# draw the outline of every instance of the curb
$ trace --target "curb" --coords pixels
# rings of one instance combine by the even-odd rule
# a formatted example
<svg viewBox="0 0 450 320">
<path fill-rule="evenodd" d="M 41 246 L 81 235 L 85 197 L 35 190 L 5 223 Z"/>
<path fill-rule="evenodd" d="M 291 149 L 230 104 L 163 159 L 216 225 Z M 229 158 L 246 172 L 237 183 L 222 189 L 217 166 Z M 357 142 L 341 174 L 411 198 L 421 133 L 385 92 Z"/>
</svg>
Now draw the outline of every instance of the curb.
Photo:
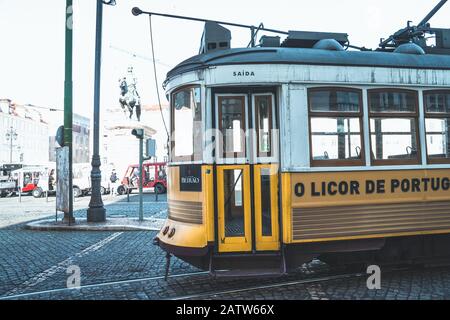
<svg viewBox="0 0 450 320">
<path fill-rule="evenodd" d="M 88 224 L 86 219 L 78 218 L 76 223 L 70 226 L 59 221 L 57 222 L 52 219 L 41 220 L 28 223 L 25 225 L 25 229 L 36 231 L 159 231 L 162 227 L 166 219 L 154 219 L 144 220 L 144 222 L 140 222 L 136 219 L 129 219 L 109 218 L 106 223 L 90 223 Z"/>
</svg>

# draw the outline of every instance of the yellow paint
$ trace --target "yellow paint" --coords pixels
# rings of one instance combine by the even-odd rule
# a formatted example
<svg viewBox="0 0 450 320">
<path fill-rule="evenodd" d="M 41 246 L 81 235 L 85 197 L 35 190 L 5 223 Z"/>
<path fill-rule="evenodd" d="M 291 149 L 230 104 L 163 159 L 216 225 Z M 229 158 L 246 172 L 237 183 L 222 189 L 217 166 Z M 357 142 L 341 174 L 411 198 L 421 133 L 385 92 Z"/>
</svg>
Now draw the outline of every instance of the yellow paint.
<svg viewBox="0 0 450 320">
<path fill-rule="evenodd" d="M 281 193 L 282 195 L 282 216 L 283 238 L 283 243 L 291 243 L 292 239 L 292 234 L 291 230 L 292 222 L 292 215 L 291 210 L 292 212 L 291 201 L 291 173 L 282 173 L 281 175 L 282 185 L 281 183 L 282 189 Z"/>
<path fill-rule="evenodd" d="M 283 238 L 285 243 L 301 243 L 333 241 L 391 237 L 449 233 L 450 230 L 437 230 L 402 232 L 395 232 L 379 234 L 370 234 L 351 236 L 344 236 L 329 238 L 315 238 L 298 240 L 292 241 L 292 208 L 329 208 L 335 206 L 363 205 L 392 204 L 396 203 L 441 201 L 450 200 L 450 190 L 444 190 L 441 188 L 435 192 L 431 188 L 431 182 L 428 183 L 428 189 L 426 192 L 423 183 L 420 184 L 420 192 L 416 191 L 402 192 L 400 187 L 392 191 L 391 184 L 391 180 L 395 179 L 401 181 L 406 178 L 411 182 L 413 178 L 419 179 L 426 178 L 450 178 L 450 170 L 446 169 L 435 169 L 433 170 L 407 170 L 385 171 L 338 172 L 302 173 L 282 174 L 283 190 L 289 190 L 291 191 L 283 194 L 283 210 L 284 236 Z M 312 190 L 311 186 L 314 182 L 318 187 L 323 182 L 327 183 L 331 181 L 338 182 L 344 181 L 349 182 L 354 181 L 358 182 L 360 187 L 360 194 L 344 194 L 312 196 L 311 192 Z M 367 194 L 365 186 L 367 180 L 375 181 L 380 180 L 385 182 L 385 192 Z M 295 194 L 295 184 L 302 183 L 305 187 L 304 195 L 300 197 Z M 316 191 L 321 191 L 321 188 L 316 188 Z"/>
<path fill-rule="evenodd" d="M 268 164 L 264 165 L 254 165 L 254 186 L 255 208 L 256 250 L 279 250 L 280 245 L 279 242 L 278 209 L 278 165 L 273 165 Z M 266 169 L 270 170 L 270 181 L 271 197 L 270 201 L 271 205 L 271 236 L 263 236 L 262 231 L 262 214 L 261 191 L 261 169 Z"/>
<path fill-rule="evenodd" d="M 158 234 L 158 238 L 163 242 L 170 245 L 183 247 L 196 248 L 202 248 L 206 247 L 207 243 L 207 236 L 205 232 L 205 225 L 200 225 L 184 223 L 167 219 L 164 226 Z M 169 230 L 175 229 L 175 233 L 173 237 L 169 239 L 168 235 L 170 231 L 165 235 L 162 234 L 162 230 L 164 230 L 166 226 L 169 226 Z"/>
<path fill-rule="evenodd" d="M 168 189 L 167 196 L 168 200 L 176 201 L 199 202 L 203 204 L 203 224 L 194 224 L 184 223 L 167 219 L 165 225 L 161 230 L 164 230 L 165 226 L 176 229 L 174 237 L 169 239 L 167 235 L 163 236 L 161 231 L 157 237 L 163 242 L 169 244 L 182 247 L 201 248 L 207 246 L 208 239 L 214 239 L 214 221 L 211 226 L 211 215 L 208 214 L 213 206 L 211 205 L 212 181 L 212 173 L 206 174 L 208 168 L 212 170 L 211 166 L 202 166 L 202 192 L 181 192 L 179 180 L 180 169 L 176 166 L 171 166 L 168 171 Z"/>
<path fill-rule="evenodd" d="M 441 230 L 419 231 L 412 232 L 408 232 L 388 233 L 369 235 L 353 236 L 347 236 L 328 238 L 322 238 L 308 239 L 292 241 L 295 243 L 300 243 L 323 242 L 331 241 L 354 240 L 359 239 L 382 238 L 388 237 L 409 236 L 422 235 L 443 234 L 450 233 L 450 229 L 445 229 Z"/>
<path fill-rule="evenodd" d="M 213 178 L 213 166 L 202 166 L 203 191 L 204 189 L 203 196 L 203 211 L 204 221 L 206 221 L 207 239 L 208 242 L 215 242 L 214 235 L 214 201 Z"/>
<path fill-rule="evenodd" d="M 414 192 L 401 192 L 399 188 L 395 189 L 395 192 L 391 192 L 391 179 L 399 180 L 416 178 L 420 179 L 425 178 L 437 178 L 450 177 L 450 170 L 440 169 L 438 170 L 407 170 L 385 171 L 342 172 L 301 173 L 293 173 L 291 176 L 292 183 L 290 188 L 292 197 L 291 205 L 295 208 L 324 207 L 351 205 L 361 205 L 387 203 L 393 203 L 427 201 L 433 201 L 450 200 L 450 190 L 431 191 L 431 182 L 428 183 L 428 191 Z M 318 190 L 321 190 L 320 186 L 322 182 L 330 182 L 332 181 L 338 183 L 344 181 L 350 183 L 352 180 L 358 182 L 360 186 L 360 194 L 331 195 L 311 196 L 311 186 L 314 182 Z M 368 194 L 365 191 L 365 185 L 367 180 L 375 181 L 380 180 L 385 180 L 385 192 Z M 305 194 L 301 197 L 295 196 L 295 185 L 302 182 L 305 187 Z"/>
<path fill-rule="evenodd" d="M 218 217 L 218 246 L 220 252 L 240 252 L 251 251 L 252 247 L 251 226 L 250 188 L 250 178 L 249 167 L 245 165 L 227 165 L 217 167 L 217 187 Z M 227 237 L 225 233 L 225 205 L 224 174 L 224 170 L 242 170 L 243 173 L 241 178 L 243 182 L 243 195 L 244 217 L 244 236 Z"/>
</svg>

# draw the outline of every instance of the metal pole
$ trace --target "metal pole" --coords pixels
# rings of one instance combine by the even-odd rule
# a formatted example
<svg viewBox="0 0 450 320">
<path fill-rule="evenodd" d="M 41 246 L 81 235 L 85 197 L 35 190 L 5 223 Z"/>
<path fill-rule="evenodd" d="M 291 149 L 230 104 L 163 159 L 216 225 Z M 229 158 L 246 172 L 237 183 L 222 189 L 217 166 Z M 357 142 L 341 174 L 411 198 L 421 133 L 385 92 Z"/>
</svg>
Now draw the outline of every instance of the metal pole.
<svg viewBox="0 0 450 320">
<path fill-rule="evenodd" d="M 103 4 L 101 0 L 97 0 L 96 38 L 95 51 L 95 72 L 94 95 L 94 112 L 93 149 L 91 179 L 92 192 L 88 210 L 87 211 L 87 222 L 102 222 L 106 221 L 106 211 L 103 205 L 101 194 L 101 169 L 100 171 L 101 162 L 99 152 L 99 136 L 100 114 L 100 105 L 101 61 L 102 37 Z"/>
<path fill-rule="evenodd" d="M 72 159 L 72 142 L 73 102 L 73 86 L 72 82 L 73 60 L 73 26 L 72 21 L 73 9 L 73 0 L 66 0 L 66 9 L 65 32 L 65 72 L 64 95 L 64 144 L 68 147 L 69 153 L 68 177 L 69 181 L 69 210 L 64 215 L 63 222 L 71 223 L 75 222 L 73 215 L 73 202 Z"/>
<path fill-rule="evenodd" d="M 18 188 L 19 198 L 19 202 L 21 202 L 21 191 L 23 183 L 22 178 L 22 173 L 19 174 L 18 183 Z"/>
<path fill-rule="evenodd" d="M 140 172 L 139 191 L 139 221 L 143 221 L 143 182 L 144 184 L 143 176 L 144 178 L 143 169 L 143 138 L 139 138 L 139 168 Z"/>
</svg>

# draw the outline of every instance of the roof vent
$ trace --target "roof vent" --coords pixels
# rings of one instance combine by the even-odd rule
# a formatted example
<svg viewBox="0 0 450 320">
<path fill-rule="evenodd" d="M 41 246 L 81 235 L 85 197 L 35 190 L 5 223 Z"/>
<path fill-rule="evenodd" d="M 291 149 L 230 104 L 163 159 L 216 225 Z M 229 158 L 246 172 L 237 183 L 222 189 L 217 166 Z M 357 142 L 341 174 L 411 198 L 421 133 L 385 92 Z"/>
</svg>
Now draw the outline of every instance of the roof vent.
<svg viewBox="0 0 450 320">
<path fill-rule="evenodd" d="M 397 47 L 394 51 L 394 53 L 412 54 L 417 55 L 424 55 L 425 53 L 425 51 L 418 45 L 414 43 L 404 43 Z"/>
<path fill-rule="evenodd" d="M 280 47 L 280 37 L 278 36 L 267 36 L 265 35 L 260 38 L 260 46 L 263 47 Z"/>
<path fill-rule="evenodd" d="M 339 43 L 339 44 L 343 45 L 348 42 L 348 35 L 344 33 L 317 32 L 301 31 L 289 31 L 288 37 L 285 39 L 281 45 L 281 47 L 306 48 L 313 48 L 314 45 L 321 40 L 328 39 L 333 39 Z"/>
<path fill-rule="evenodd" d="M 206 21 L 205 25 L 204 30 L 201 41 L 201 45 L 199 53 L 202 54 L 213 51 L 221 50 L 230 49 L 231 37 L 231 33 L 229 30 L 215 22 Z"/>
<path fill-rule="evenodd" d="M 317 49 L 335 51 L 344 51 L 344 49 L 342 45 L 334 39 L 321 39 L 323 40 L 319 40 L 313 47 L 313 49 Z"/>
</svg>

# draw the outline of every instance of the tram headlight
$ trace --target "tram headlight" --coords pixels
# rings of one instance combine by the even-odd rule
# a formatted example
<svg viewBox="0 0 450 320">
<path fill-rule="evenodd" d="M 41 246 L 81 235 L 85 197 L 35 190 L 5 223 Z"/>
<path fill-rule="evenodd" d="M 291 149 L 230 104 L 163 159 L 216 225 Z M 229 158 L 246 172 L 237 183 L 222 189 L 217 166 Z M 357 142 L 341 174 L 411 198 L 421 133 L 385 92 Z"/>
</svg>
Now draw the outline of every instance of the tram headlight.
<svg viewBox="0 0 450 320">
<path fill-rule="evenodd" d="M 172 228 L 168 236 L 170 238 L 172 238 L 175 234 L 176 231 L 175 228 Z"/>
<path fill-rule="evenodd" d="M 169 226 L 166 226 L 163 230 L 162 234 L 165 235 L 167 234 L 169 230 Z"/>
</svg>

